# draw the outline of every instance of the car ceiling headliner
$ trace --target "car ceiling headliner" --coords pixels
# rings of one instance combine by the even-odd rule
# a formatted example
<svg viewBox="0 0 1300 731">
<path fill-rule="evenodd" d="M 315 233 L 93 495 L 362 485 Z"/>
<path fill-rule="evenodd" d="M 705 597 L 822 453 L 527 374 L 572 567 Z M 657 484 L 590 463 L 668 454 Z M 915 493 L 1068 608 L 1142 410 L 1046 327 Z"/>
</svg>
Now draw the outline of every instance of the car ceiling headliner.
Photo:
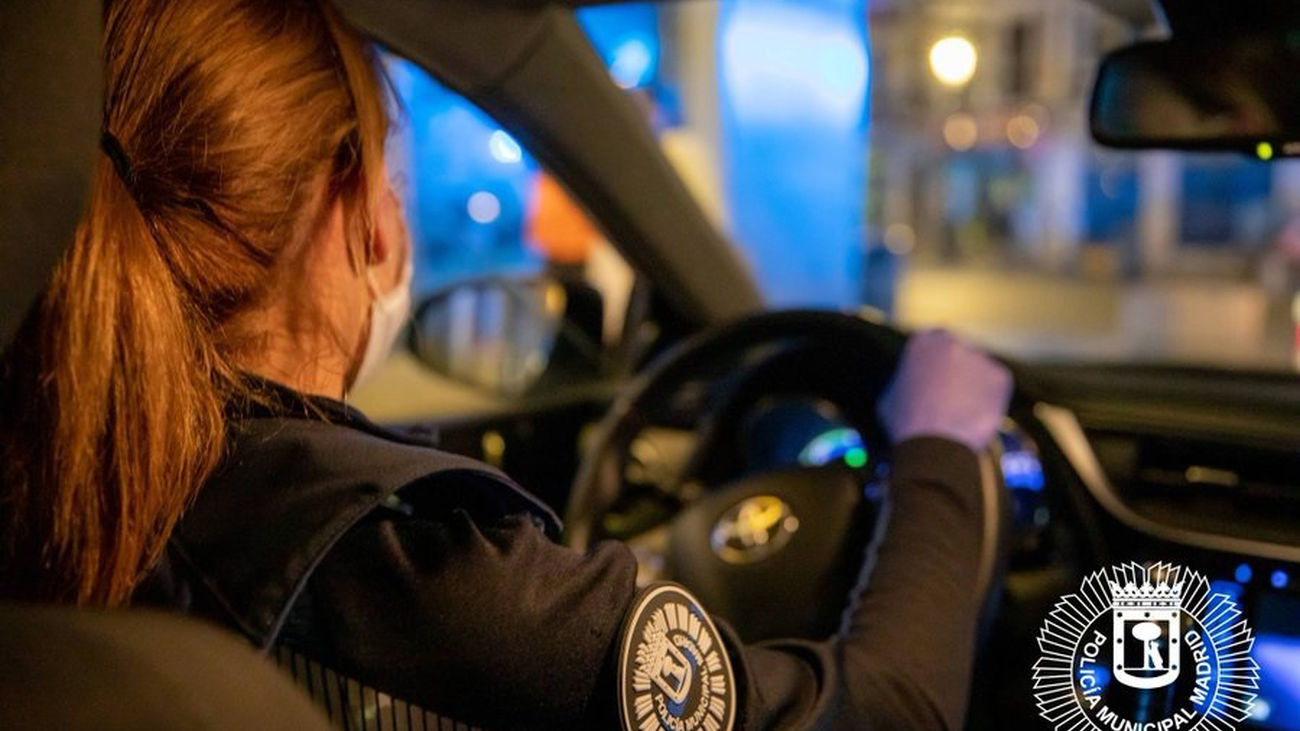
<svg viewBox="0 0 1300 731">
<path fill-rule="evenodd" d="M 1125 19 L 1137 25 L 1146 25 L 1156 20 L 1156 16 L 1153 10 L 1151 0 L 1087 0 L 1093 4 L 1112 14 Z"/>
<path fill-rule="evenodd" d="M 1085 0 L 1112 14 L 1140 25 L 1154 21 L 1156 17 L 1152 9 L 1151 0 Z M 577 7 L 620 3 L 628 0 L 559 0 L 558 4 Z M 499 3 L 526 7 L 557 4 L 556 0 L 493 0 Z M 687 1 L 685 0 L 666 0 L 670 1 Z"/>
<path fill-rule="evenodd" d="M 101 118 L 99 55 L 102 0 L 69 0 L 57 3 L 16 2 L 4 0 L 0 2 L 0 347 L 5 345 L 27 307 L 49 275 L 64 247 L 70 242 L 84 203 L 88 179 L 98 158 L 96 154 Z"/>
</svg>

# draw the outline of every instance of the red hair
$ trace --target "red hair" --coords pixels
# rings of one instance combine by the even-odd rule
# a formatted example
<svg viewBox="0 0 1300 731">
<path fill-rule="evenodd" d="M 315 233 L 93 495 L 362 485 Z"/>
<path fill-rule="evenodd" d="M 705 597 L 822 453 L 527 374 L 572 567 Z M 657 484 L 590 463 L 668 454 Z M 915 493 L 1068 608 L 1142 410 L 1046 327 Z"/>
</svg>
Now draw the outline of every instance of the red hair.
<svg viewBox="0 0 1300 731">
<path fill-rule="evenodd" d="M 386 121 L 382 87 L 374 57 L 324 0 L 108 0 L 105 32 L 107 149 L 95 177 L 89 206 L 73 243 L 5 358 L 0 394 L 0 594 L 107 606 L 124 603 L 161 555 L 169 533 L 221 457 L 226 434 L 225 406 L 240 387 L 235 363 L 257 337 L 240 327 L 241 315 L 262 304 L 271 292 L 293 284 L 293 263 L 335 202 L 342 202 L 351 242 L 364 240 L 371 194 L 380 185 Z"/>
</svg>

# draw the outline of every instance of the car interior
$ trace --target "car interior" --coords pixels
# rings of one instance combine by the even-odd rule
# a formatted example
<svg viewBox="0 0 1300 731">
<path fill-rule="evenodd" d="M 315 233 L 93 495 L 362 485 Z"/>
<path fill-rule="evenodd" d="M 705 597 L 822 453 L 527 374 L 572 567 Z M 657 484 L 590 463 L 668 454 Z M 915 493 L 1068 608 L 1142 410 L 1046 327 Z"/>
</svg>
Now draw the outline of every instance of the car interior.
<svg viewBox="0 0 1300 731">
<path fill-rule="evenodd" d="M 417 268 L 418 299 L 404 350 L 354 403 L 382 424 L 435 436 L 441 448 L 498 466 L 565 518 L 565 542 L 580 550 L 606 538 L 626 542 L 638 558 L 638 583 L 680 581 L 749 643 L 779 637 L 822 639 L 833 635 L 879 517 L 889 479 L 889 443 L 875 411 L 911 329 L 932 323 L 873 306 L 870 292 L 849 308 L 774 295 L 764 269 L 667 145 L 643 94 L 623 84 L 600 49 L 592 15 L 621 4 L 535 0 L 333 0 L 346 18 L 382 48 L 418 147 L 429 84 L 462 100 L 489 124 L 496 158 L 521 156 L 556 181 L 599 231 L 623 275 L 619 296 L 574 267 L 533 256 L 528 267 L 440 271 L 433 253 Z M 1100 566 L 1167 560 L 1194 567 L 1236 600 L 1254 628 L 1261 689 L 1246 729 L 1300 729 L 1300 384 L 1290 359 L 1297 330 L 1283 317 L 1281 359 L 1245 365 L 1150 356 L 1093 358 L 1087 346 L 1042 358 L 1043 338 L 1001 349 L 1006 340 L 978 339 L 1013 370 L 1015 389 L 1010 416 L 984 462 L 985 546 L 980 580 L 985 596 L 968 728 L 1046 728 L 1034 699 L 1038 633 L 1054 602 Z M 1281 166 L 1300 153 L 1300 11 L 1284 0 L 1249 0 L 1228 11 L 1216 0 L 1069 0 L 1123 31 L 1089 66 L 1077 113 L 1095 145 L 1159 161 L 1184 152 Z M 0 165 L 3 169 L 0 334 L 7 342 L 72 234 L 99 134 L 99 1 L 78 0 L 60 5 L 7 3 L 0 11 Z M 226 678 L 266 670 L 216 632 L 148 615 L 5 606 L 0 612 L 0 726 L 90 728 L 248 727 L 247 717 L 202 708 L 178 722 L 163 700 L 135 703 L 136 716 L 59 716 L 60 698 L 110 709 L 157 690 L 144 674 L 113 698 L 93 681 L 135 672 L 95 654 L 106 642 L 130 648 L 216 648 Z M 757 559 L 728 560 L 718 521 L 733 505 L 756 496 L 777 496 L 797 517 L 787 542 Z M 266 714 L 256 728 L 329 726 L 301 706 L 309 679 L 276 676 L 245 706 Z M 871 41 L 881 55 L 911 3 L 872 1 Z M 688 0 L 669 13 L 737 12 L 746 0 Z M 918 277 L 909 298 L 944 300 L 946 279 Z M 84 676 L 73 682 L 44 672 L 57 656 L 77 665 L 85 651 Z M 196 675 L 183 687 L 229 700 L 243 693 Z M 478 216 L 471 195 L 469 217 L 496 219 L 510 199 L 501 187 Z M 183 663 L 158 662 L 159 678 L 189 675 Z M 1199 326 L 1232 328 L 1240 321 L 1216 312 Z M 880 251 L 897 249 L 902 229 L 888 225 Z M 1147 318 L 1161 318 L 1161 301 L 1139 296 Z M 1210 336 L 1212 352 L 1238 342 L 1228 332 Z M 734 62 L 722 33 L 718 64 Z M 1041 306 L 1028 298 L 1005 305 L 1013 311 Z M 874 59 L 878 76 L 896 68 Z M 961 306 L 948 321 L 960 332 Z M 866 162 L 860 177 L 880 178 Z"/>
</svg>

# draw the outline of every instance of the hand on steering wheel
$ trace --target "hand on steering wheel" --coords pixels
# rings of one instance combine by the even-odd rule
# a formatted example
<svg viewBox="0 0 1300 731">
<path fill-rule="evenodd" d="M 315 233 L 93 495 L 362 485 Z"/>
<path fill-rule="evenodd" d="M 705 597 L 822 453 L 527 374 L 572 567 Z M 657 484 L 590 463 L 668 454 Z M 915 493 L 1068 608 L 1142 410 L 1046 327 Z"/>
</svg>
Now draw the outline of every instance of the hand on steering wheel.
<svg viewBox="0 0 1300 731">
<path fill-rule="evenodd" d="M 877 405 L 881 421 L 894 444 L 924 436 L 941 437 L 963 444 L 976 453 L 986 449 L 995 437 L 1007 413 L 1014 381 L 1008 369 L 981 352 L 966 345 L 945 331 L 930 330 L 913 334 L 905 347 L 896 374 Z"/>
<path fill-rule="evenodd" d="M 603 537 L 601 528 L 629 487 L 622 477 L 631 444 L 644 427 L 656 423 L 650 414 L 663 405 L 680 403 L 674 396 L 717 363 L 760 363 L 777 356 L 798 359 L 801 387 L 810 392 L 824 391 L 834 385 L 850 422 L 869 431 L 873 420 L 897 444 L 914 437 L 940 436 L 971 446 L 981 464 L 982 543 L 977 584 L 981 598 L 994 589 L 1005 520 L 995 438 L 1010 398 L 1011 376 L 1000 364 L 944 334 L 926 333 L 910 337 L 892 328 L 849 315 L 812 311 L 760 313 L 690 339 L 646 369 L 620 395 L 597 430 L 575 480 L 566 521 L 567 541 L 581 551 Z M 726 476 L 704 482 L 703 491 L 686 498 L 663 524 L 645 530 L 658 533 L 655 565 L 665 567 L 659 578 L 683 583 L 713 611 L 728 619 L 746 641 L 775 637 L 823 638 L 833 631 L 861 569 L 863 550 L 876 528 L 877 508 L 866 496 L 863 474 L 841 463 L 822 466 L 795 466 Z M 727 538 L 741 522 L 751 533 L 765 528 L 761 550 L 732 557 Z M 718 405 L 703 399 L 693 401 L 695 423 L 708 423 L 717 416 Z M 712 443 L 705 437 L 695 450 L 707 450 Z"/>
</svg>

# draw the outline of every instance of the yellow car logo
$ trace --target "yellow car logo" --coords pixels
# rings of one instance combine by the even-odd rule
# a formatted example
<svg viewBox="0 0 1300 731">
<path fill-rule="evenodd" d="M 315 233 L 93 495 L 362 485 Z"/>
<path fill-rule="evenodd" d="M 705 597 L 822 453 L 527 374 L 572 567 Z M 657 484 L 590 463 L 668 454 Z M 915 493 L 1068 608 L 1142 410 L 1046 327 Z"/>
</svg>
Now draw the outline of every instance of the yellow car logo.
<svg viewBox="0 0 1300 731">
<path fill-rule="evenodd" d="M 763 560 L 784 548 L 799 527 L 799 521 L 788 504 L 776 496 L 764 495 L 746 499 L 728 510 L 717 522 L 712 533 L 711 542 L 714 552 L 724 561 L 734 564 L 746 564 Z"/>
</svg>

